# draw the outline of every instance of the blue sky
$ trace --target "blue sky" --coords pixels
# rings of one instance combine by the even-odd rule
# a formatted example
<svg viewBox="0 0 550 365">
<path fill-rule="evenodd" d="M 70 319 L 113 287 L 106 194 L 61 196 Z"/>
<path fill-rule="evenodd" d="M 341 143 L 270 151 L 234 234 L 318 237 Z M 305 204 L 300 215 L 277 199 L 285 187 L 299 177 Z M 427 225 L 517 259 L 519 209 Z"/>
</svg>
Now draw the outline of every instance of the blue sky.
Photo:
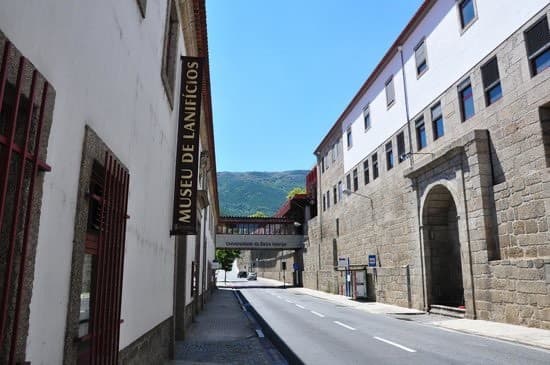
<svg viewBox="0 0 550 365">
<path fill-rule="evenodd" d="M 207 0 L 207 12 L 213 109 L 217 166 L 217 171 L 279 171 L 311 168 L 315 162 L 313 152 L 366 79 L 421 4 L 423 0 Z"/>
</svg>

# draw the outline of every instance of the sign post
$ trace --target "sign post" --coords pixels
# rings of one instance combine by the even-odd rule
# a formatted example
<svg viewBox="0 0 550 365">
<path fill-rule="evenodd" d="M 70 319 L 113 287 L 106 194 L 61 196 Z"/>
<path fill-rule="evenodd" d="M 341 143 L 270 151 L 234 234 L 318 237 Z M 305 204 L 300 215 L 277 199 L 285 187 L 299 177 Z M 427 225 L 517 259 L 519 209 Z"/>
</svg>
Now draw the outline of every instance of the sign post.
<svg viewBox="0 0 550 365">
<path fill-rule="evenodd" d="M 283 288 L 286 288 L 286 276 L 285 278 L 286 270 L 286 261 L 282 261 L 281 264 L 283 272 Z"/>
</svg>

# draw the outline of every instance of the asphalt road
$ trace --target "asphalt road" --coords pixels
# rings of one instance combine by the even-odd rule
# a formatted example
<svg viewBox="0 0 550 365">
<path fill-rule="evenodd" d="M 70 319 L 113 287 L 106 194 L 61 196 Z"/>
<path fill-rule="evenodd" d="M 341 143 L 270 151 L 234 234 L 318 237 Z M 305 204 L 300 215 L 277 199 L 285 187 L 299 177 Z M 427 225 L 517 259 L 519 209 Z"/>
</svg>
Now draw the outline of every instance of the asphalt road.
<svg viewBox="0 0 550 365">
<path fill-rule="evenodd" d="M 304 363 L 309 364 L 439 364 L 519 364 L 524 365 L 539 364 L 550 365 L 550 351 L 530 347 L 512 343 L 452 331 L 433 326 L 426 322 L 401 320 L 387 315 L 372 314 L 315 297 L 275 287 L 256 287 L 266 285 L 264 281 L 239 282 L 243 295 L 279 336 Z"/>
</svg>

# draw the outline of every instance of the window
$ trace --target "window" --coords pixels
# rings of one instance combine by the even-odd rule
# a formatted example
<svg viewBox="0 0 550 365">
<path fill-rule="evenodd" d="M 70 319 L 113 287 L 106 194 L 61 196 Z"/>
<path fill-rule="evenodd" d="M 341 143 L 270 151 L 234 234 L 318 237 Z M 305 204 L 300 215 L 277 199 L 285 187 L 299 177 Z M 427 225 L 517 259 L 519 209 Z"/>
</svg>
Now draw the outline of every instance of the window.
<svg viewBox="0 0 550 365">
<path fill-rule="evenodd" d="M 347 130 L 346 137 L 347 135 L 347 148 L 349 149 L 353 146 L 352 133 L 351 127 L 350 126 Z"/>
<path fill-rule="evenodd" d="M 335 162 L 336 160 L 336 145 L 333 145 L 333 148 L 331 149 L 332 157 L 332 162 Z"/>
<path fill-rule="evenodd" d="M 327 152 L 327 155 L 326 153 L 324 157 L 325 163 L 325 170 L 328 170 L 330 166 L 330 160 L 328 154 L 329 156 L 329 152 Z"/>
<path fill-rule="evenodd" d="M 369 165 L 369 161 L 367 160 L 363 163 L 364 175 L 364 183 L 365 185 L 369 183 L 370 182 Z"/>
<path fill-rule="evenodd" d="M 391 170 L 393 168 L 394 164 L 394 159 L 393 152 L 392 143 L 390 140 L 390 142 L 386 144 L 385 148 L 386 152 L 386 164 L 387 170 Z"/>
<path fill-rule="evenodd" d="M 370 113 L 369 106 L 368 106 L 363 110 L 364 124 L 364 130 L 367 131 L 371 126 Z"/>
<path fill-rule="evenodd" d="M 90 128 L 86 126 L 85 133 L 81 177 L 81 181 L 79 185 L 77 211 L 87 219 L 75 222 L 75 230 L 78 236 L 84 238 L 74 242 L 74 248 L 78 247 L 81 254 L 73 258 L 72 267 L 78 269 L 79 282 L 71 284 L 70 291 L 78 300 L 70 304 L 71 308 L 68 321 L 75 330 L 74 335 L 78 340 L 74 345 L 73 351 L 78 354 L 79 363 L 88 363 L 90 358 L 103 358 L 114 357 L 118 350 L 119 344 L 117 338 L 120 326 L 120 302 L 122 294 L 123 270 L 129 180 L 128 172 L 113 154 L 108 152 L 108 148 Z M 112 313 L 106 317 L 100 313 Z M 82 266 L 78 265 L 75 260 L 82 262 Z M 103 329 L 110 329 L 110 334 Z"/>
<path fill-rule="evenodd" d="M 387 105 L 388 107 L 392 105 L 394 103 L 395 97 L 395 93 L 393 80 L 393 76 L 386 82 L 385 86 L 386 96 Z"/>
<path fill-rule="evenodd" d="M 397 143 L 398 155 L 398 159 L 399 163 L 400 163 L 405 160 L 406 157 L 405 146 L 404 132 L 400 132 L 397 136 Z"/>
<path fill-rule="evenodd" d="M 161 76 L 170 105 L 173 107 L 175 81 L 177 61 L 178 39 L 179 30 L 178 17 L 176 6 L 174 0 L 169 0 L 166 22 L 164 43 Z"/>
<path fill-rule="evenodd" d="M 146 10 L 147 0 L 137 0 L 137 3 L 141 14 L 143 18 L 145 18 L 146 12 Z"/>
<path fill-rule="evenodd" d="M 441 105 L 442 104 L 438 103 L 436 105 L 431 108 L 431 118 L 432 122 L 433 136 L 434 140 L 436 140 L 444 135 L 444 127 L 442 114 Z"/>
<path fill-rule="evenodd" d="M 460 13 L 460 17 L 461 25 L 462 29 L 465 29 L 468 25 L 472 23 L 476 16 L 475 9 L 474 0 L 463 0 L 458 3 Z"/>
<path fill-rule="evenodd" d="M 323 156 L 321 159 L 321 172 L 324 173 L 325 171 L 325 160 Z"/>
<path fill-rule="evenodd" d="M 550 33 L 546 13 L 542 19 L 525 32 L 526 46 L 532 77 L 540 73 L 550 66 Z"/>
<path fill-rule="evenodd" d="M 373 175 L 373 179 L 374 181 L 377 177 L 378 179 L 379 173 L 378 164 L 377 153 L 374 153 L 372 156 L 372 161 Z"/>
<path fill-rule="evenodd" d="M 346 188 L 347 190 L 351 190 L 351 177 L 349 173 L 346 177 Z"/>
<path fill-rule="evenodd" d="M 338 200 L 341 201 L 343 196 L 343 185 L 341 181 L 339 181 L 338 184 Z"/>
<path fill-rule="evenodd" d="M 428 69 L 426 53 L 426 49 L 425 40 L 423 39 L 415 48 L 415 54 L 416 68 L 417 76 L 421 75 Z"/>
<path fill-rule="evenodd" d="M 416 126 L 417 146 L 417 150 L 420 150 L 426 147 L 427 145 L 426 133 L 425 128 L 424 120 L 425 119 L 421 118 L 417 120 L 415 124 Z"/>
<path fill-rule="evenodd" d="M 330 190 L 326 192 L 327 205 L 327 209 L 330 208 L 331 203 L 330 194 Z"/>
<path fill-rule="evenodd" d="M 469 78 L 459 85 L 458 90 L 459 88 L 459 100 L 461 113 L 462 121 L 466 121 L 475 115 L 475 109 L 474 105 L 473 92 Z"/>
<path fill-rule="evenodd" d="M 336 186 L 333 186 L 333 204 L 336 205 L 337 203 L 337 190 Z"/>
<path fill-rule="evenodd" d="M 0 209 L 2 216 L 0 222 L 0 312 L 0 362 L 7 363 L 11 355 L 18 362 L 18 354 L 15 344 L 26 343 L 28 319 L 24 313 L 29 309 L 25 293 L 32 291 L 32 279 L 35 275 L 34 266 L 27 260 L 22 260 L 22 250 L 27 249 L 29 259 L 37 247 L 37 237 L 31 232 L 37 232 L 40 221 L 40 211 L 32 208 L 34 203 L 42 201 L 42 189 L 44 173 L 51 170 L 46 161 L 50 129 L 55 101 L 55 90 L 35 68 L 0 31 L 0 90 L 0 168 Z M 20 310 L 21 315 L 16 322 L 14 310 Z"/>
<path fill-rule="evenodd" d="M 323 194 L 322 198 L 323 202 L 323 211 L 326 211 L 326 196 Z"/>
<path fill-rule="evenodd" d="M 354 169 L 353 172 L 353 190 L 356 191 L 358 190 L 358 174 L 357 169 Z"/>
<path fill-rule="evenodd" d="M 336 236 L 339 237 L 340 229 L 339 224 L 339 220 L 337 217 L 335 224 L 336 222 Z"/>
<path fill-rule="evenodd" d="M 484 89 L 486 105 L 489 106 L 502 97 L 502 90 L 499 75 L 498 65 L 496 56 L 481 67 L 482 78 Z"/>
</svg>

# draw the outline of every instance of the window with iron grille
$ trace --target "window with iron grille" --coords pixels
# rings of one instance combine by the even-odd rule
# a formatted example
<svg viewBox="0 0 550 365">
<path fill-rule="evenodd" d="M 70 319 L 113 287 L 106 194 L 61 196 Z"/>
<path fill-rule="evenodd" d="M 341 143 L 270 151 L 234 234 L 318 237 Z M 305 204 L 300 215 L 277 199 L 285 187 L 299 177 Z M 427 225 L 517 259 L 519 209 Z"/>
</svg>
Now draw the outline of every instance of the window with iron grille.
<svg viewBox="0 0 550 365">
<path fill-rule="evenodd" d="M 525 36 L 527 49 L 527 53 L 530 65 L 531 75 L 534 76 L 540 73 L 550 66 L 550 34 L 547 16 L 545 14 L 539 21 L 525 32 Z"/>
<path fill-rule="evenodd" d="M 390 140 L 390 142 L 386 144 L 385 148 L 386 152 L 386 164 L 387 170 L 391 170 L 394 166 L 394 159 L 392 143 Z"/>
<path fill-rule="evenodd" d="M 475 115 L 475 111 L 473 94 L 473 90 L 469 78 L 464 81 L 458 86 L 459 96 L 460 109 L 461 113 L 462 121 L 466 121 Z"/>
<path fill-rule="evenodd" d="M 425 40 L 423 39 L 414 49 L 415 53 L 416 71 L 418 76 L 422 75 L 428 68 L 426 50 Z"/>
<path fill-rule="evenodd" d="M 379 175 L 378 162 L 377 153 L 374 153 L 372 156 L 372 160 L 373 176 L 373 180 L 377 179 Z"/>
<path fill-rule="evenodd" d="M 357 169 L 354 169 L 353 172 L 353 190 L 356 191 L 358 190 L 358 174 Z"/>
<path fill-rule="evenodd" d="M 367 160 L 363 162 L 364 176 L 364 183 L 365 185 L 369 183 L 370 182 L 369 165 L 369 161 Z"/>
<path fill-rule="evenodd" d="M 36 251 L 36 238 L 31 234 L 38 229 L 42 194 L 43 172 L 51 170 L 45 161 L 54 105 L 55 91 L 40 73 L 16 48 L 0 30 L 0 258 L 0 363 L 23 363 L 25 359 L 25 349 L 17 346 L 17 341 L 25 343 L 28 332 L 28 307 L 30 300 L 30 292 L 27 287 L 32 284 L 34 273 L 34 257 L 30 254 Z"/>
<path fill-rule="evenodd" d="M 396 139 L 397 139 L 398 159 L 399 163 L 400 163 L 405 160 L 406 157 L 405 144 L 404 132 L 400 132 L 397 136 Z"/>
<path fill-rule="evenodd" d="M 179 24 L 177 10 L 175 3 L 175 0 L 168 0 L 167 14 L 166 19 L 164 42 L 161 76 L 170 105 L 173 106 L 174 102 L 175 78 L 176 74 L 179 31 Z"/>
<path fill-rule="evenodd" d="M 346 177 L 346 188 L 347 190 L 351 190 L 351 177 L 349 173 Z"/>
<path fill-rule="evenodd" d="M 393 76 L 387 81 L 386 80 L 385 87 L 387 105 L 388 107 L 392 105 L 394 103 L 395 99 L 395 91 L 394 87 Z"/>
<path fill-rule="evenodd" d="M 417 150 L 421 150 L 427 146 L 427 141 L 425 127 L 424 120 L 421 116 L 415 123 L 416 130 L 417 144 Z"/>
<path fill-rule="evenodd" d="M 433 135 L 434 140 L 436 140 L 444 135 L 444 126 L 442 114 L 441 105 L 442 104 L 438 103 L 436 105 L 432 107 L 430 111 L 431 115 Z"/>
<path fill-rule="evenodd" d="M 498 100 L 502 97 L 502 90 L 499 73 L 498 65 L 496 56 L 481 67 L 482 78 L 484 89 L 486 105 L 488 106 L 492 104 Z"/>
</svg>

